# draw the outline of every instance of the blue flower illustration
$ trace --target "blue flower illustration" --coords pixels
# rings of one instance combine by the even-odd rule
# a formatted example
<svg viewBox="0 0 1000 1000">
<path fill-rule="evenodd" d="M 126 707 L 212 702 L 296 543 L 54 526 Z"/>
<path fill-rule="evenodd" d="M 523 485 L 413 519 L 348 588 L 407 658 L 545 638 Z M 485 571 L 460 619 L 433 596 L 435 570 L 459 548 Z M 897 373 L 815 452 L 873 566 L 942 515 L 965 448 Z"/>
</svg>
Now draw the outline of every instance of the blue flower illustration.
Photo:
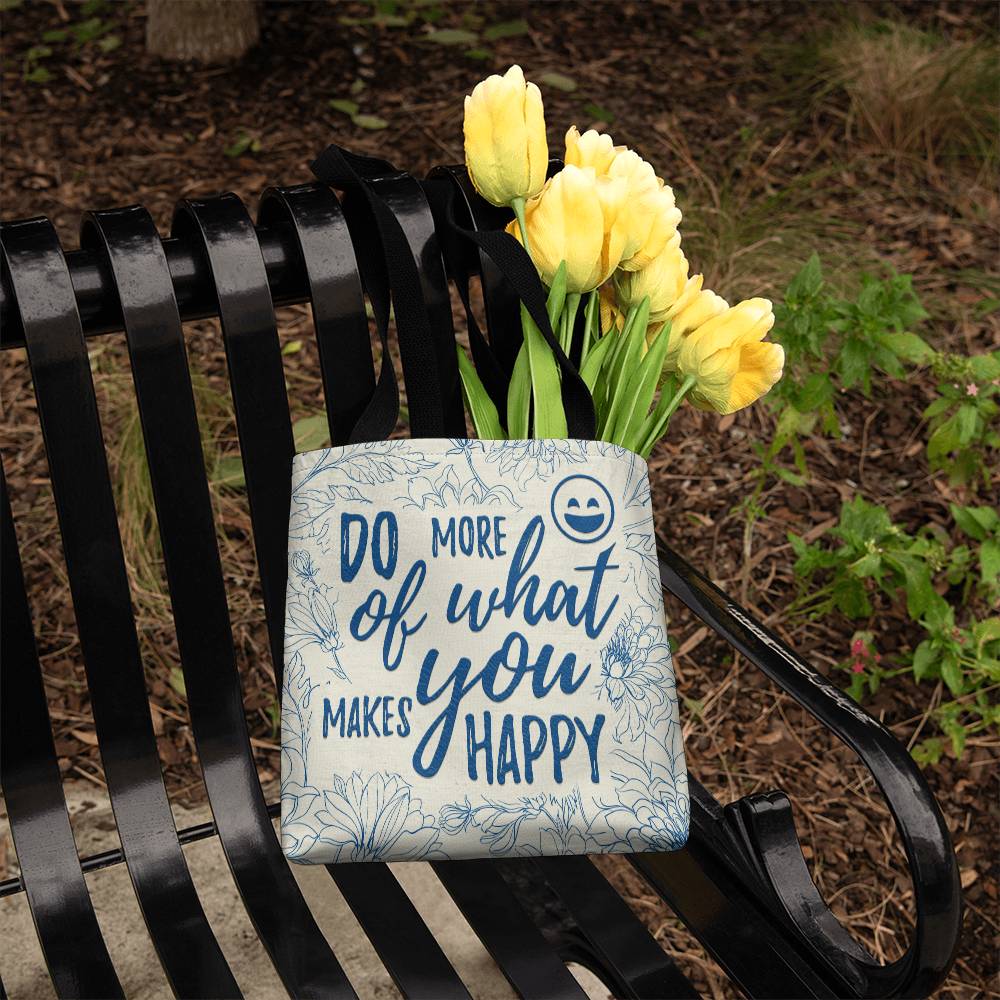
<svg viewBox="0 0 1000 1000">
<path fill-rule="evenodd" d="M 687 838 L 690 808 L 687 787 L 687 775 L 683 768 L 677 771 L 660 763 L 649 763 L 620 750 L 619 757 L 625 765 L 626 772 L 613 775 L 619 783 L 617 793 L 621 806 L 630 815 L 631 825 L 624 838 L 628 850 L 675 850 L 683 846 Z"/>
<path fill-rule="evenodd" d="M 336 655 L 342 644 L 333 601 L 329 599 L 330 587 L 313 583 L 302 591 L 289 593 L 286 602 L 286 618 L 285 647 L 286 657 L 291 650 L 297 652 L 306 646 L 316 644 L 330 659 L 328 666 L 337 677 L 347 680 L 347 676 Z"/>
<path fill-rule="evenodd" d="M 661 626 L 651 624 L 649 608 L 642 608 L 620 621 L 601 655 L 600 690 L 617 714 L 614 736 L 619 743 L 625 737 L 636 741 L 660 719 L 667 704 L 666 695 L 672 684 L 669 647 Z"/>
<path fill-rule="evenodd" d="M 322 791 L 323 803 L 315 815 L 322 827 L 319 840 L 335 849 L 335 861 L 416 860 L 444 856 L 440 851 L 439 833 L 433 816 L 423 813 L 421 800 L 416 798 L 410 785 L 398 774 L 376 773 L 365 779 L 359 771 L 354 771 L 347 780 L 337 775 L 332 789 Z"/>
<path fill-rule="evenodd" d="M 579 463 L 587 460 L 586 444 L 580 441 L 568 440 L 526 440 L 493 442 L 487 453 L 487 461 L 496 464 L 500 475 L 512 476 L 518 483 L 522 491 L 535 478 L 545 481 L 564 463 Z"/>
<path fill-rule="evenodd" d="M 451 803 L 441 808 L 439 818 L 441 827 L 446 833 L 454 835 L 465 832 L 472 820 L 474 811 L 466 795 L 463 803 Z"/>
</svg>

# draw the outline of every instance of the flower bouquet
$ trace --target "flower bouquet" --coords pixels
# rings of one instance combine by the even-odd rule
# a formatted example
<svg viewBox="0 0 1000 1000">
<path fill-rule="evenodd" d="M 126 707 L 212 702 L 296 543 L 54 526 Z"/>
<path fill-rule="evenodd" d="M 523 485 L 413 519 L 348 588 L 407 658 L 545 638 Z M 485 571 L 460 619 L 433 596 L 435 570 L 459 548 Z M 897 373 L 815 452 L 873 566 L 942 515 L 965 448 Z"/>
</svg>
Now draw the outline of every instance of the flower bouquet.
<svg viewBox="0 0 1000 1000">
<path fill-rule="evenodd" d="M 690 275 L 678 227 L 682 217 L 672 190 L 634 150 L 615 145 L 609 135 L 570 127 L 565 138 L 564 167 L 547 179 L 549 156 L 541 94 L 516 65 L 502 75 L 490 76 L 465 99 L 464 127 L 466 166 L 477 192 L 494 206 L 508 206 L 515 216 L 506 230 L 527 250 L 547 291 L 547 316 L 562 351 L 576 366 L 594 401 L 597 439 L 624 447 L 646 458 L 668 429 L 670 418 L 683 401 L 724 415 L 745 407 L 767 393 L 782 375 L 784 356 L 780 345 L 764 340 L 774 321 L 771 302 L 758 297 L 732 305 L 704 285 L 703 274 Z M 550 344 L 522 306 L 523 341 L 509 381 L 505 422 L 462 348 L 458 352 L 464 396 L 476 433 L 480 439 L 565 438 L 568 429 L 560 392 L 561 372 Z"/>
</svg>

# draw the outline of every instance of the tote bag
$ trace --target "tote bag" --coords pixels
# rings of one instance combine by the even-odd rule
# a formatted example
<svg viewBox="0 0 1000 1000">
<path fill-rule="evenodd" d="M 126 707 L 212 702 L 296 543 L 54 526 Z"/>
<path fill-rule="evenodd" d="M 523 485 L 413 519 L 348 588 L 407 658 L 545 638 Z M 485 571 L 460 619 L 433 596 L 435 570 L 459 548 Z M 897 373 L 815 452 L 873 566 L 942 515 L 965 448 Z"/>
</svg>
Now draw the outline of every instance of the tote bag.
<svg viewBox="0 0 1000 1000">
<path fill-rule="evenodd" d="M 457 427 L 446 415 L 439 382 L 415 393 L 412 387 L 441 357 L 418 317 L 425 313 L 405 236 L 368 179 L 389 165 L 332 148 L 313 166 L 321 179 L 347 189 L 378 237 L 358 254 L 382 254 L 384 273 L 365 260 L 366 285 L 384 345 L 391 288 L 413 427 L 437 435 L 385 441 L 399 401 L 384 362 L 376 393 L 348 444 L 294 456 L 292 478 L 282 704 L 281 840 L 286 857 L 300 863 L 422 860 L 672 850 L 686 841 L 689 811 L 686 774 L 671 657 L 665 626 L 646 462 L 624 448 L 591 439 L 593 416 L 571 391 L 575 369 L 559 351 L 569 425 L 585 437 L 488 442 L 442 435 Z M 544 295 L 529 259 L 506 234 L 465 234 L 501 262 L 534 316 Z M 402 288 L 419 293 L 404 307 Z"/>
</svg>

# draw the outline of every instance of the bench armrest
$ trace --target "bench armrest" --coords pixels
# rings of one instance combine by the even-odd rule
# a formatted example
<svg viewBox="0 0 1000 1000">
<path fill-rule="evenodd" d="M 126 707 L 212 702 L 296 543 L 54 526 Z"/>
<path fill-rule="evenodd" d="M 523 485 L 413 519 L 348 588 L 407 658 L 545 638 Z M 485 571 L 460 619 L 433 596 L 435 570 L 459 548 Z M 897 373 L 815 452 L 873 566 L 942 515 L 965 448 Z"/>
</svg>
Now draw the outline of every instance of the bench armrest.
<svg viewBox="0 0 1000 1000">
<path fill-rule="evenodd" d="M 952 964 L 958 944 L 962 910 L 959 875 L 950 836 L 939 808 L 918 766 L 891 732 L 659 539 L 658 552 L 662 585 L 858 755 L 881 790 L 902 839 L 912 881 L 916 906 L 914 935 L 907 953 L 892 964 L 880 965 L 865 953 L 827 908 L 812 881 L 798 845 L 787 798 L 780 791 L 753 796 L 727 807 L 727 818 L 795 927 L 850 981 L 866 983 L 865 995 L 926 996 L 938 985 Z"/>
</svg>

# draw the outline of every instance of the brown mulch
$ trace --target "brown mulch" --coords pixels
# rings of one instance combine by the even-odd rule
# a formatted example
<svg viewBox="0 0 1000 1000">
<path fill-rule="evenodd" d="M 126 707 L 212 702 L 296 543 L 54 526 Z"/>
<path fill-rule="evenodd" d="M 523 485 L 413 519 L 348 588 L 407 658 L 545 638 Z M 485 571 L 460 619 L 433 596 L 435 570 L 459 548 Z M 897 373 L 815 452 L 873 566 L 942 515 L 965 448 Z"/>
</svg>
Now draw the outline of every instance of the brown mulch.
<svg viewBox="0 0 1000 1000">
<path fill-rule="evenodd" d="M 975 306 L 986 294 L 962 276 L 974 271 L 996 275 L 998 205 L 995 187 L 961 175 L 918 179 L 844 141 L 841 119 L 782 98 L 771 68 L 771 47 L 806 37 L 828 12 L 812 4 L 514 3 L 445 6 L 437 26 L 467 27 L 470 14 L 487 25 L 524 17 L 531 33 L 489 43 L 493 56 L 481 62 L 419 38 L 422 28 L 343 24 L 340 17 L 369 15 L 371 7 L 351 4 L 265 4 L 263 44 L 236 68 L 169 66 L 144 55 L 142 5 L 118 3 L 103 12 L 123 44 L 105 53 L 91 43 L 54 62 L 50 83 L 23 82 L 23 55 L 47 30 L 76 20 L 76 8 L 58 1 L 29 4 L 3 15 L 2 214 L 6 220 L 44 213 L 54 220 L 66 248 L 76 246 L 81 211 L 140 202 L 166 233 L 176 199 L 233 190 L 254 210 L 266 185 L 307 181 L 309 159 L 330 140 L 386 157 L 415 172 L 461 159 L 461 97 L 483 76 L 519 60 L 530 77 L 554 70 L 572 75 L 576 91 L 544 90 L 553 151 L 563 124 L 592 125 L 595 104 L 612 115 L 615 139 L 637 146 L 683 194 L 705 193 L 690 167 L 752 196 L 780 190 L 819 163 L 837 167 L 803 193 L 801 209 L 849 226 L 859 259 L 887 261 L 911 273 L 934 318 L 923 332 L 938 347 L 980 352 L 1000 347 L 998 315 L 980 317 Z M 797 592 L 786 533 L 817 533 L 858 490 L 912 530 L 927 521 L 944 523 L 950 502 L 964 499 L 925 467 L 919 415 L 933 390 L 927 378 L 915 377 L 844 405 L 845 437 L 806 443 L 812 477 L 804 489 L 773 482 L 761 497 L 768 514 L 748 534 L 739 505 L 753 487 L 753 441 L 767 441 L 771 419 L 761 407 L 722 420 L 684 409 L 650 463 L 660 527 L 680 551 L 825 672 L 844 659 L 854 624 L 838 618 L 805 622 L 782 614 Z M 676 604 L 670 607 L 691 770 L 722 802 L 778 786 L 789 794 L 812 875 L 834 911 L 879 959 L 897 958 L 909 940 L 913 896 L 892 823 L 868 774 L 827 733 Z M 3 355 L 2 441 L 62 768 L 66 774 L 103 783 L 32 393 L 20 350 Z M 998 936 L 996 738 L 984 735 L 926 772 L 955 838 L 967 906 L 963 947 L 942 997 L 995 996 Z M 129 552 L 155 728 L 171 794 L 184 802 L 203 796 L 160 564 L 141 544 L 156 535 L 151 513 L 135 498 L 124 531 L 141 540 Z M 264 779 L 276 777 L 275 703 L 244 495 L 219 486 L 214 492 L 249 724 Z M 191 366 L 202 380 L 199 401 L 212 433 L 209 461 L 238 453 L 218 330 L 208 321 L 190 325 Z M 127 430 L 135 412 L 120 338 L 102 338 L 92 343 L 94 370 L 116 483 L 131 469 Z M 714 996 L 733 996 L 721 972 L 628 868 L 614 864 L 609 872 L 700 989 Z M 296 417 L 316 412 L 322 404 L 306 307 L 280 310 L 282 341 L 303 343 L 285 362 Z M 899 678 L 867 704 L 906 744 L 915 741 L 941 691 Z M 901 15 L 943 34 L 974 37 L 995 29 L 995 7 L 987 4 L 914 4 L 867 10 Z M 878 648 L 888 653 L 913 639 L 899 612 L 883 607 Z M 381 132 L 358 128 L 327 102 L 353 94 L 363 110 L 390 123 Z M 713 245 L 705 232 L 685 234 L 693 263 L 726 274 L 723 262 L 697 259 Z M 739 292 L 774 292 L 772 278 L 754 277 L 752 250 Z M 226 155 L 243 133 L 259 141 L 259 151 Z"/>
</svg>

